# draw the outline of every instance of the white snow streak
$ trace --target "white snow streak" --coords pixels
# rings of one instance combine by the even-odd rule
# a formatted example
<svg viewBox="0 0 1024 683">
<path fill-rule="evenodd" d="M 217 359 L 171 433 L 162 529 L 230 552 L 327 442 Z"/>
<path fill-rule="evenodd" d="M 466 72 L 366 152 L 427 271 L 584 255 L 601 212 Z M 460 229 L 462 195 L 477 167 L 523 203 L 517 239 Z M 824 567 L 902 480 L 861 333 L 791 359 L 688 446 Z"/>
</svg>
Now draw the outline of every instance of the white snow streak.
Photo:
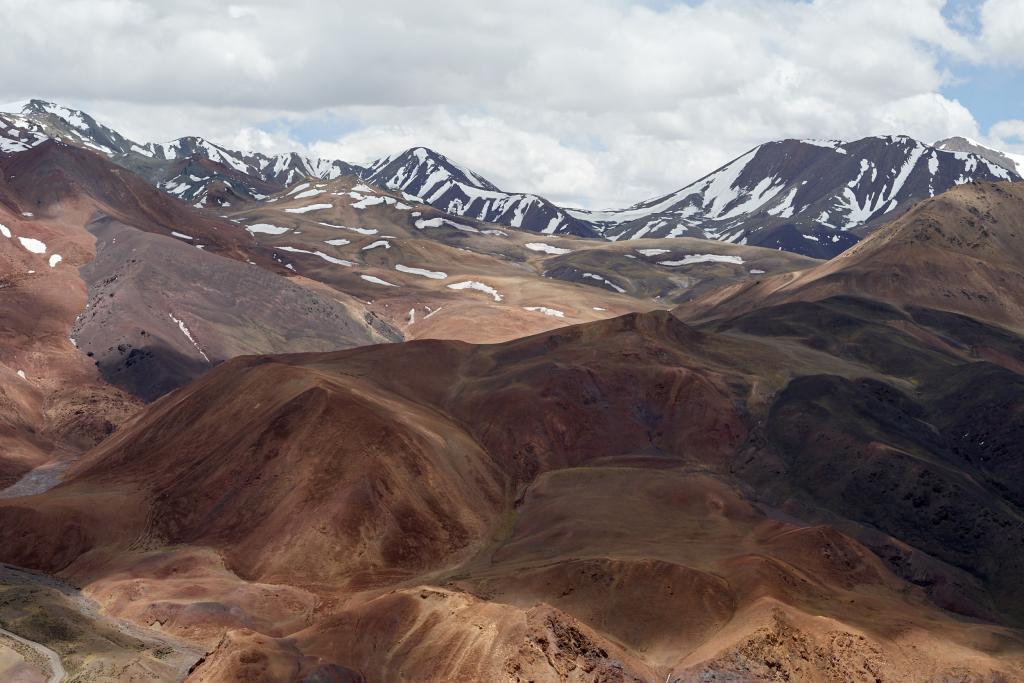
<svg viewBox="0 0 1024 683">
<path fill-rule="evenodd" d="M 274 248 L 282 251 L 296 253 L 300 253 L 314 255 L 328 262 L 345 266 L 350 266 L 354 265 L 352 262 L 334 257 L 326 254 L 320 251 L 311 251 L 289 246 L 280 246 Z"/>
<path fill-rule="evenodd" d="M 27 250 L 33 253 L 40 254 L 44 254 L 47 250 L 46 244 L 39 240 L 32 238 L 20 237 L 19 235 L 18 239 L 22 246 Z"/>
<path fill-rule="evenodd" d="M 184 335 L 192 344 L 205 361 L 209 363 L 210 361 L 208 357 L 200 347 L 183 321 L 175 317 L 172 313 L 168 313 L 169 318 L 177 324 L 180 330 Z"/>
<path fill-rule="evenodd" d="M 406 266 L 401 264 L 396 264 L 394 268 L 399 271 L 405 273 L 423 276 L 428 278 L 442 280 L 448 277 L 447 273 L 439 271 L 434 271 Z"/>
<path fill-rule="evenodd" d="M 721 255 L 711 254 L 692 254 L 684 256 L 681 260 L 660 261 L 659 264 L 672 267 L 695 264 L 695 263 L 716 262 L 739 264 L 743 264 L 743 258 L 736 256 Z"/>
<path fill-rule="evenodd" d="M 359 276 L 364 280 L 376 284 L 384 286 L 393 287 L 397 287 L 398 285 L 384 280 L 375 276 L 363 274 Z"/>
<path fill-rule="evenodd" d="M 253 234 L 262 233 L 277 235 L 283 234 L 289 231 L 289 228 L 276 226 L 274 225 L 262 223 L 258 223 L 246 227 L 246 230 Z"/>
<path fill-rule="evenodd" d="M 497 290 L 490 286 L 477 281 L 466 281 L 457 283 L 449 284 L 448 288 L 455 290 L 460 290 L 471 289 L 483 292 L 492 296 L 495 301 L 498 302 L 502 301 L 503 297 Z"/>
<path fill-rule="evenodd" d="M 564 318 L 565 313 L 559 310 L 541 306 L 528 306 L 523 308 L 528 311 L 537 312 L 550 316 L 560 318 Z"/>
<path fill-rule="evenodd" d="M 571 253 L 571 249 L 557 247 L 543 243 L 530 242 L 523 245 L 528 249 L 553 255 L 559 255 Z"/>
<path fill-rule="evenodd" d="M 302 214 L 314 211 L 333 208 L 333 204 L 318 203 L 296 208 L 286 208 L 285 211 L 291 213 Z"/>
</svg>

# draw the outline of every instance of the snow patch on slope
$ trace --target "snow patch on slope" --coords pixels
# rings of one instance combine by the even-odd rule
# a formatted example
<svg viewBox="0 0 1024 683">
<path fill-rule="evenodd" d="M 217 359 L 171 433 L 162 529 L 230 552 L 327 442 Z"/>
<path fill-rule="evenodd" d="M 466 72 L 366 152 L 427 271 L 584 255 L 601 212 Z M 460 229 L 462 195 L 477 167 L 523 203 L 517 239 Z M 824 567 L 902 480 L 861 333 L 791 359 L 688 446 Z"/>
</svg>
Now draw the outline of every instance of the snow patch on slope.
<svg viewBox="0 0 1024 683">
<path fill-rule="evenodd" d="M 665 266 L 674 267 L 694 264 L 698 263 L 719 262 L 724 263 L 739 264 L 743 264 L 743 259 L 737 256 L 710 254 L 692 254 L 684 256 L 682 259 L 677 260 L 659 261 L 658 263 Z"/>
<path fill-rule="evenodd" d="M 529 250 L 541 252 L 553 255 L 561 255 L 571 253 L 571 249 L 562 248 L 542 243 L 531 242 L 524 245 Z"/>
<path fill-rule="evenodd" d="M 565 314 L 563 311 L 543 306 L 525 306 L 524 309 L 528 311 L 541 313 L 548 316 L 560 318 L 564 318 Z"/>
<path fill-rule="evenodd" d="M 470 289 L 480 291 L 485 293 L 491 295 L 496 302 L 502 301 L 503 297 L 497 290 L 490 286 L 478 281 L 465 281 L 463 282 L 449 284 L 448 288 L 455 290 L 461 290 Z"/>
<path fill-rule="evenodd" d="M 210 361 L 207 355 L 200 347 L 194 338 L 189 329 L 184 322 L 176 317 L 172 313 L 168 313 L 169 318 L 178 325 L 180 330 L 206 362 L 209 363 Z"/>
<path fill-rule="evenodd" d="M 410 274 L 418 275 L 424 277 L 441 280 L 448 277 L 447 273 L 440 271 L 434 271 L 418 268 L 406 266 L 402 264 L 397 264 L 393 267 L 398 271 Z"/>
</svg>

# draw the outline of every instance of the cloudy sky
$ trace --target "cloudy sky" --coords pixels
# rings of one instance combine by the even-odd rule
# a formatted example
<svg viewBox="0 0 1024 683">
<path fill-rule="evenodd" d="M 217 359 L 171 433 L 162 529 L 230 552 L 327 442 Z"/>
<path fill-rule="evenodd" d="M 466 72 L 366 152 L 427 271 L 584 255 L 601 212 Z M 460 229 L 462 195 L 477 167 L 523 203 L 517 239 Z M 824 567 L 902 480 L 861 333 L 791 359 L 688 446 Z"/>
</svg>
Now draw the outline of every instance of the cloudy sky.
<svg viewBox="0 0 1024 683">
<path fill-rule="evenodd" d="M 229 146 L 272 152 L 294 150 L 359 163 L 415 145 L 426 145 L 472 167 L 506 190 L 537 192 L 557 201 L 596 208 L 622 206 L 683 186 L 762 141 L 787 137 L 855 138 L 873 134 L 905 133 L 926 141 L 962 134 L 1010 151 L 1024 152 L 1024 0 L 641 0 L 390 0 L 314 0 L 214 2 L 199 0 L 0 0 L 0 102 L 38 96 L 82 108 L 136 140 L 147 141 L 197 134 Z"/>
</svg>

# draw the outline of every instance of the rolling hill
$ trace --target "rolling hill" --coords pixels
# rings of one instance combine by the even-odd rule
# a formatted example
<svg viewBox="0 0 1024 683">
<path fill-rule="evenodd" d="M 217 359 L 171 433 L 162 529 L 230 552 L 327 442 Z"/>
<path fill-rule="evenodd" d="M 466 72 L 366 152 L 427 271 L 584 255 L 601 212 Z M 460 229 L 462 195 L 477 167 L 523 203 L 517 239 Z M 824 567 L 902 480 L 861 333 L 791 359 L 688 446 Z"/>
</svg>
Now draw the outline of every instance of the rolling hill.
<svg viewBox="0 0 1024 683">
<path fill-rule="evenodd" d="M 46 678 L 57 658 L 71 680 L 312 681 L 1010 681 L 1024 679 L 1024 555 L 1024 184 L 992 154 L 947 141 L 932 147 L 901 137 L 766 143 L 685 189 L 621 212 L 563 210 L 540 197 L 504 192 L 480 175 L 424 147 L 367 166 L 239 153 L 193 137 L 158 146 L 136 144 L 81 112 L 34 100 L 18 114 L 0 116 L 0 559 L 0 674 Z"/>
<path fill-rule="evenodd" d="M 0 399 L 6 407 L 1 432 L 5 450 L 0 458 L 0 480 L 5 488 L 34 468 L 45 465 L 62 466 L 115 429 L 139 407 L 138 397 L 150 400 L 194 378 L 224 358 L 244 353 L 337 348 L 401 338 L 357 301 L 340 293 L 327 297 L 289 282 L 274 272 L 285 271 L 236 224 L 180 202 L 94 152 L 50 140 L 0 160 L 0 295 L 3 299 Z"/>
<path fill-rule="evenodd" d="M 832 262 L 711 292 L 673 313 L 655 310 L 565 327 L 493 345 L 429 339 L 334 352 L 236 357 L 153 404 L 74 464 L 61 484 L 36 496 L 0 500 L 0 560 L 60 574 L 112 613 L 200 643 L 209 653 L 192 668 L 193 680 L 314 676 L 318 680 L 973 680 L 1013 680 L 1024 675 L 1022 527 L 1019 440 L 1024 428 L 1024 340 L 1019 329 L 998 323 L 1009 307 L 882 285 L 888 264 L 905 261 L 907 244 L 921 245 L 923 265 L 907 270 L 931 288 L 950 272 L 991 272 L 995 283 L 1007 282 L 1023 260 L 1014 248 L 1020 199 L 1017 185 L 974 184 L 929 200 Z"/>
<path fill-rule="evenodd" d="M 855 294 L 901 306 L 927 306 L 1021 331 L 1024 290 L 1024 183 L 971 183 L 924 202 L 840 256 L 821 265 L 789 276 L 772 277 L 725 288 L 683 310 L 684 317 L 723 316 L 784 302 L 820 300 L 838 294 Z"/>
</svg>

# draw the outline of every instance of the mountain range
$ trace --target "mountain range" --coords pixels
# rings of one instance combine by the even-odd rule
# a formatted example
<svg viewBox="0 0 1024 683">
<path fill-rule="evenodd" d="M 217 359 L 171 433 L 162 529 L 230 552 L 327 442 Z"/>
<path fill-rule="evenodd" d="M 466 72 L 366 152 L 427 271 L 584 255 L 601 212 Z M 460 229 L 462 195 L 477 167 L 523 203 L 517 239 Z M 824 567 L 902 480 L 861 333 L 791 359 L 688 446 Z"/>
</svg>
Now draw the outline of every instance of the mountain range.
<svg viewBox="0 0 1024 683">
<path fill-rule="evenodd" d="M 506 192 L 475 172 L 430 149 L 419 147 L 377 160 L 367 166 L 290 154 L 269 155 L 231 150 L 200 138 L 188 137 L 162 144 L 133 142 L 83 112 L 39 100 L 29 100 L 14 114 L 0 115 L 0 152 L 20 150 L 50 137 L 99 152 L 167 192 L 199 207 L 260 200 L 305 178 L 331 179 L 354 174 L 370 184 L 404 193 L 450 214 L 546 234 L 563 234 L 613 240 L 686 236 L 775 248 L 818 258 L 829 258 L 846 249 L 883 222 L 896 217 L 917 201 L 970 181 L 1020 179 L 1016 159 L 959 137 L 928 145 L 904 136 L 871 137 L 849 142 L 830 140 L 785 140 L 761 144 L 721 168 L 675 192 L 619 210 L 591 211 L 560 207 L 536 194 Z"/>
<path fill-rule="evenodd" d="M 904 137 L 766 143 L 679 192 L 617 212 L 567 210 L 533 196 L 505 194 L 484 177 L 422 147 L 364 166 L 240 153 L 195 138 L 159 145 L 133 143 L 84 114 L 34 100 L 22 113 L 0 119 L 0 680 L 364 683 L 371 681 L 641 682 L 746 681 L 1024 681 L 1024 185 L 1008 158 L 964 140 L 925 145 Z"/>
</svg>

